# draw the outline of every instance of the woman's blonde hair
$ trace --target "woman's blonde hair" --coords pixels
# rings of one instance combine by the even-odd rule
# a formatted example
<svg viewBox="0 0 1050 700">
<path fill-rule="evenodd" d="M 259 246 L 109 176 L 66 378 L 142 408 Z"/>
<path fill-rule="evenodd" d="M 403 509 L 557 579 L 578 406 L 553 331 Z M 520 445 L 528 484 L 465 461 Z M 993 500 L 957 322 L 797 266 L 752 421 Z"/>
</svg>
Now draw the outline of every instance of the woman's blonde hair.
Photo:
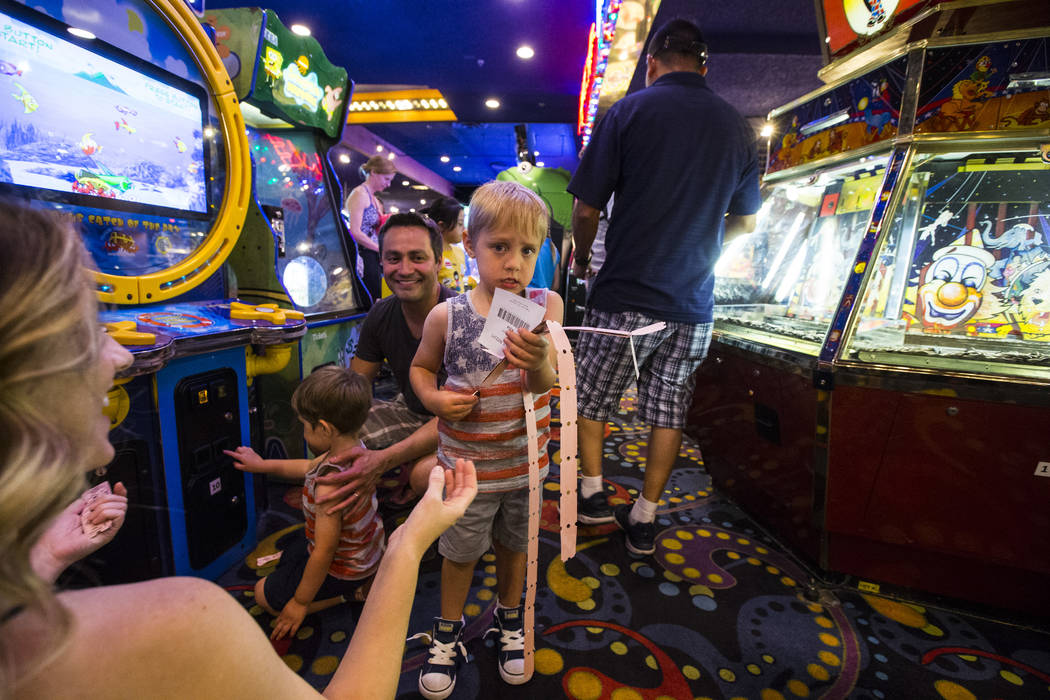
<svg viewBox="0 0 1050 700">
<path fill-rule="evenodd" d="M 367 174 L 375 173 L 382 174 L 391 174 L 396 173 L 396 169 L 394 163 L 387 158 L 377 155 L 373 155 L 361 166 L 361 170 Z"/>
<path fill-rule="evenodd" d="M 523 185 L 507 181 L 489 181 L 474 191 L 470 201 L 468 229 L 472 242 L 481 234 L 498 228 L 527 232 L 540 244 L 546 236 L 549 228 L 549 214 L 547 205 L 539 195 Z"/>
<path fill-rule="evenodd" d="M 98 361 L 101 346 L 97 317 L 97 303 L 86 266 L 87 254 L 70 220 L 55 213 L 28 209 L 9 201 L 0 201 L 0 250 L 4 250 L 0 273 L 0 486 L 0 615 L 23 608 L 44 614 L 56 636 L 48 646 L 51 654 L 34 664 L 38 668 L 59 654 L 68 635 L 70 617 L 51 592 L 51 587 L 32 571 L 29 552 L 55 516 L 76 498 L 84 483 L 83 472 L 91 466 L 82 463 L 81 452 L 58 427 L 43 401 L 42 382 L 68 373 L 71 380 Z M 0 694 L 14 683 L 8 639 L 1 641 Z"/>
</svg>

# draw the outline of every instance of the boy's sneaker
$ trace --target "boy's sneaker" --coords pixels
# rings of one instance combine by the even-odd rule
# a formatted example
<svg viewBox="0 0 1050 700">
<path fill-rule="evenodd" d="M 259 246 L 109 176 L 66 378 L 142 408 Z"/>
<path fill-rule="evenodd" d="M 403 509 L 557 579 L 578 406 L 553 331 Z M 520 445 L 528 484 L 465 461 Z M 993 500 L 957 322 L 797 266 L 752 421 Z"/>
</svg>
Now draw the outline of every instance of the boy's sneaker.
<svg viewBox="0 0 1050 700">
<path fill-rule="evenodd" d="M 443 700 L 451 694 L 455 686 L 457 665 L 457 648 L 466 659 L 467 653 L 460 639 L 464 623 L 462 619 L 457 621 L 435 618 L 431 645 L 428 653 L 428 657 L 421 669 L 418 682 L 418 689 L 421 695 L 428 700 Z"/>
<path fill-rule="evenodd" d="M 591 525 L 607 523 L 612 523 L 614 519 L 613 511 L 608 503 L 605 491 L 600 491 L 586 498 L 582 496 L 581 492 L 577 490 L 577 519 L 579 524 Z"/>
<path fill-rule="evenodd" d="M 627 550 L 637 555 L 649 555 L 655 553 L 655 523 L 630 523 L 631 504 L 621 504 L 614 509 L 614 516 L 616 524 L 626 533 L 625 542 Z"/>
<path fill-rule="evenodd" d="M 512 685 L 521 685 L 530 679 L 525 675 L 524 662 L 524 606 L 520 605 L 515 608 L 502 608 L 497 605 L 494 618 L 495 626 L 488 631 L 494 631 L 499 633 L 499 643 L 498 657 L 499 673 L 505 682 Z"/>
</svg>

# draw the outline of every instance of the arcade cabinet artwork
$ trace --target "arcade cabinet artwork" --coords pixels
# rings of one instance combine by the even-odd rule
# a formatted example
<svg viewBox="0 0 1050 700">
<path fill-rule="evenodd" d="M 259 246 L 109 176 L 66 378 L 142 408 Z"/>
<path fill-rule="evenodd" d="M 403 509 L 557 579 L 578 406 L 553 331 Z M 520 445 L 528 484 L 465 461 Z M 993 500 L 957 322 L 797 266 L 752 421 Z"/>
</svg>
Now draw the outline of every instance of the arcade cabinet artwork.
<svg viewBox="0 0 1050 700">
<path fill-rule="evenodd" d="M 728 245 L 716 269 L 715 333 L 708 360 L 700 371 L 690 422 L 712 475 L 745 508 L 824 572 L 840 574 L 869 591 L 888 586 L 1050 616 L 1050 543 L 1045 537 L 1050 486 L 1046 437 L 1050 432 L 1050 118 L 1050 4 L 1018 0 L 956 10 L 953 5 L 913 5 L 914 21 L 858 53 L 842 55 L 822 73 L 845 76 L 770 115 L 773 128 L 757 231 Z M 869 69 L 854 70 L 866 56 Z"/>
<path fill-rule="evenodd" d="M 111 394 L 112 440 L 118 453 L 113 463 L 93 476 L 93 480 L 123 481 L 129 489 L 129 520 L 114 543 L 99 552 L 98 578 L 111 583 L 170 574 L 216 577 L 254 546 L 255 505 L 251 480 L 234 468 L 221 449 L 243 443 L 248 431 L 247 381 L 255 374 L 279 368 L 280 348 L 303 334 L 306 324 L 292 312 L 227 300 L 222 266 L 241 230 L 248 201 L 248 161 L 244 130 L 228 78 L 204 31 L 182 1 L 167 2 L 132 2 L 90 15 L 81 27 L 98 38 L 76 38 L 60 18 L 13 3 L 0 3 L 0 12 L 10 40 L 0 45 L 0 79 L 19 99 L 5 101 L 0 116 L 0 188 L 37 206 L 62 210 L 79 223 L 96 268 L 103 324 L 133 352 L 134 363 Z"/>
<path fill-rule="evenodd" d="M 260 378 L 254 383 L 260 411 L 251 442 L 268 458 L 302 457 L 307 455 L 301 427 L 290 406 L 290 395 L 301 379 L 319 365 L 334 362 L 347 367 L 354 352 L 360 322 L 370 302 L 355 272 L 356 256 L 340 214 L 340 189 L 326 154 L 342 135 L 352 88 L 345 69 L 330 64 L 316 39 L 296 35 L 284 27 L 275 12 L 254 7 L 207 11 L 203 21 L 214 29 L 217 49 L 228 69 L 246 122 L 253 167 L 253 199 L 242 234 L 228 261 L 236 276 L 240 298 L 257 302 L 278 302 L 304 313 L 308 328 L 284 370 Z"/>
</svg>

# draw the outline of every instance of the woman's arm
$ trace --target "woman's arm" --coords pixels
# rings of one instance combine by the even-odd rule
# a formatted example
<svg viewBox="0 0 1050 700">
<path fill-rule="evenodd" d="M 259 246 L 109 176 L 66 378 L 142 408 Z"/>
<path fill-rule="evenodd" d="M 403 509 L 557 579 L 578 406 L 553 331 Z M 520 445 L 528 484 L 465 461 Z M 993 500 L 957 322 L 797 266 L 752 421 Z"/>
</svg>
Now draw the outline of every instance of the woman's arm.
<svg viewBox="0 0 1050 700">
<path fill-rule="evenodd" d="M 94 588 L 60 594 L 59 600 L 75 617 L 69 644 L 51 663 L 15 687 L 15 696 L 32 700 L 66 697 L 74 687 L 82 697 L 147 697 L 153 700 L 181 700 L 187 697 L 269 697 L 293 700 L 320 696 L 282 661 L 256 621 L 227 592 L 206 580 L 194 578 L 164 578 L 135 584 Z M 477 493 L 476 474 L 472 463 L 459 460 L 455 472 L 434 468 L 427 492 L 404 524 L 393 533 L 348 650 L 324 694 L 330 698 L 393 698 L 398 683 L 410 611 L 415 591 L 421 555 L 432 541 L 461 515 Z M 27 612 L 8 624 L 4 634 L 11 634 L 14 663 L 23 668 L 51 648 L 46 622 Z"/>
<path fill-rule="evenodd" d="M 362 185 L 352 190 L 347 200 L 347 207 L 349 218 L 349 230 L 353 238 L 358 245 L 369 250 L 378 252 L 378 246 L 362 230 L 363 211 L 369 206 L 370 200 Z"/>
</svg>

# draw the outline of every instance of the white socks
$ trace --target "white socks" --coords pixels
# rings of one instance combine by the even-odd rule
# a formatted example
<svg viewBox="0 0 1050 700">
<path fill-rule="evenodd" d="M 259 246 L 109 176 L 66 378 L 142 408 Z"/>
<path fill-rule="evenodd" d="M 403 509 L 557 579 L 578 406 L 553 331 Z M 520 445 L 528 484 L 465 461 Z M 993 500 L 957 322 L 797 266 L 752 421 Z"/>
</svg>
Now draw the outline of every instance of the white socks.
<svg viewBox="0 0 1050 700">
<path fill-rule="evenodd" d="M 603 491 L 603 476 L 587 476 L 585 475 L 581 477 L 580 494 L 583 498 L 588 498 L 599 492 Z"/>
<path fill-rule="evenodd" d="M 629 519 L 632 524 L 641 522 L 650 523 L 654 521 L 657 508 L 657 504 L 647 500 L 640 495 L 635 501 L 629 515 Z"/>
</svg>

